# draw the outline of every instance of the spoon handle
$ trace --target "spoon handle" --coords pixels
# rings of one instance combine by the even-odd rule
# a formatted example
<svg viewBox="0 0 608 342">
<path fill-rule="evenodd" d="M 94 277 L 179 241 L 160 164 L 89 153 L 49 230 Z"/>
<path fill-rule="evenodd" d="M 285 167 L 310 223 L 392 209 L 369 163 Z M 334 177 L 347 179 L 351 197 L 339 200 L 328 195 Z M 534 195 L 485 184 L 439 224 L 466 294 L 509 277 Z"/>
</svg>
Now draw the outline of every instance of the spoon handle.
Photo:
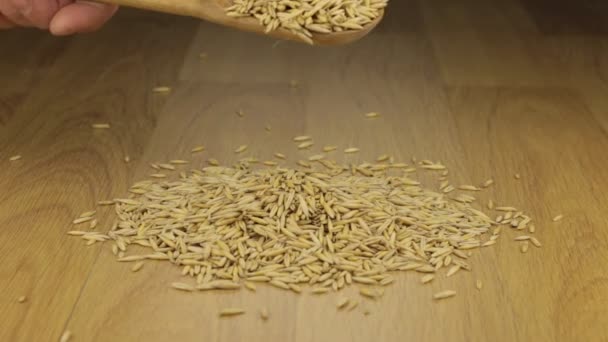
<svg viewBox="0 0 608 342">
<path fill-rule="evenodd" d="M 185 16 L 195 17 L 214 21 L 218 21 L 218 14 L 223 14 L 223 11 L 215 1 L 203 0 L 99 0 L 100 2 L 139 9 Z"/>
</svg>

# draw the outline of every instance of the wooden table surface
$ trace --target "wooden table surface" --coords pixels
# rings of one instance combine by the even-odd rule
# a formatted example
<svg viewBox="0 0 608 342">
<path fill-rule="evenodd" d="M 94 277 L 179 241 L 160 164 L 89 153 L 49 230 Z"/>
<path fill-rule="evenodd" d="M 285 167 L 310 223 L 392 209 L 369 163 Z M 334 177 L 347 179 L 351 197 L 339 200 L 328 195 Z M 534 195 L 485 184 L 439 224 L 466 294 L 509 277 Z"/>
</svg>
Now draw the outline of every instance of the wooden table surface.
<svg viewBox="0 0 608 342">
<path fill-rule="evenodd" d="M 497 0 L 393 0 L 384 23 L 370 36 L 357 44 L 336 48 L 313 48 L 235 32 L 191 19 L 124 10 L 99 33 L 58 39 L 41 32 L 21 30 L 0 32 L 0 252 L 0 341 L 56 341 L 66 329 L 73 333 L 72 341 L 602 341 L 608 340 L 608 17 L 608 7 L 601 1 Z M 250 155 L 265 159 L 280 151 L 294 160 L 309 155 L 296 149 L 290 139 L 297 134 L 312 134 L 318 147 L 327 144 L 361 147 L 361 153 L 347 161 L 368 161 L 385 152 L 408 162 L 412 156 L 441 161 L 450 167 L 453 182 L 479 183 L 493 177 L 497 184 L 479 197 L 523 208 L 533 216 L 543 246 L 522 254 L 513 240 L 515 232 L 504 232 L 498 244 L 473 255 L 472 270 L 422 286 L 417 275 L 401 275 L 380 300 L 363 304 L 372 312 L 365 317 L 359 309 L 346 313 L 335 310 L 336 295 L 313 297 L 262 287 L 256 292 L 186 294 L 167 287 L 181 271 L 167 264 L 149 264 L 136 274 L 127 264 L 116 263 L 108 245 L 85 246 L 81 239 L 66 236 L 74 217 L 94 207 L 97 200 L 124 195 L 129 185 L 151 173 L 147 163 L 187 157 L 198 168 L 211 156 L 226 164 L 235 161 L 234 147 L 249 143 Z M 249 312 L 233 319 L 218 319 L 219 308 L 241 305 Z M 447 288 L 458 290 L 457 297 L 434 303 L 432 293 Z M 100 209 L 100 230 L 107 230 L 112 209 Z M 268 306 L 271 318 L 264 323 L 255 312 L 262 306 Z M 152 93 L 154 86 L 171 86 L 171 94 Z M 109 130 L 92 130 L 91 123 L 110 122 Z M 190 148 L 203 144 L 207 152 L 191 157 Z M 366 120 L 362 114 L 373 110 L 382 114 L 377 120 Z M 481 291 L 474 289 L 477 278 L 485 284 Z M 565 216 L 561 222 L 550 221 L 557 213 Z M 12 155 L 22 155 L 21 161 L 8 162 Z M 245 110 L 244 119 L 234 114 L 238 108 Z"/>
</svg>

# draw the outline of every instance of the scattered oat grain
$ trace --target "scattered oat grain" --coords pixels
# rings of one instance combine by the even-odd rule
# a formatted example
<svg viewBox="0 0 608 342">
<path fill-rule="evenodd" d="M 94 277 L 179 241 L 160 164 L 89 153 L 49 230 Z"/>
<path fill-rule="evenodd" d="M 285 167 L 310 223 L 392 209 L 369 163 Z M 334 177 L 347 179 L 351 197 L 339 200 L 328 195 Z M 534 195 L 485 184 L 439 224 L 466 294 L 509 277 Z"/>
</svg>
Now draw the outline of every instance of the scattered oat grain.
<svg viewBox="0 0 608 342">
<path fill-rule="evenodd" d="M 237 149 L 236 148 L 234 152 L 238 154 L 243 152 L 248 149 L 248 145 L 243 145 L 239 146 Z"/>
<path fill-rule="evenodd" d="M 191 153 L 196 153 L 201 152 L 205 150 L 205 147 L 201 145 L 202 146 L 197 146 L 193 148 L 192 147 Z"/>
<path fill-rule="evenodd" d="M 227 317 L 232 316 L 241 315 L 245 313 L 245 310 L 241 308 L 226 308 L 221 310 L 219 315 L 222 317 Z"/>
<path fill-rule="evenodd" d="M 184 291 L 190 291 L 190 292 L 195 290 L 195 287 L 192 286 L 187 284 L 178 282 L 175 282 L 170 285 L 173 287 L 173 288 Z"/>
<path fill-rule="evenodd" d="M 424 284 L 431 282 L 435 277 L 435 275 L 431 274 L 429 274 L 422 277 L 421 278 L 421 283 Z"/>
<path fill-rule="evenodd" d="M 450 290 L 446 290 L 434 294 L 433 297 L 435 300 L 439 300 L 448 298 L 452 297 L 456 295 L 456 291 Z"/>
<path fill-rule="evenodd" d="M 266 308 L 262 308 L 260 311 L 260 316 L 262 320 L 267 320 L 269 318 L 269 314 L 267 309 Z"/>
<path fill-rule="evenodd" d="M 137 272 L 144 266 L 144 262 L 142 261 L 139 261 L 135 262 L 131 269 L 132 272 Z"/>
<path fill-rule="evenodd" d="M 68 342 L 71 338 L 72 334 L 71 331 L 67 330 L 65 331 L 64 331 L 60 338 L 59 342 Z"/>
<path fill-rule="evenodd" d="M 329 292 L 331 290 L 330 288 L 322 287 L 315 287 L 317 288 L 312 288 L 311 293 L 314 294 L 321 294 Z"/>
<path fill-rule="evenodd" d="M 360 288 L 360 290 L 359 291 L 362 296 L 374 299 L 378 298 L 381 295 L 380 292 L 375 289 L 367 288 L 363 287 L 365 288 Z"/>
<path fill-rule="evenodd" d="M 461 267 L 458 265 L 454 265 L 456 266 L 453 266 L 447 271 L 446 276 L 449 277 L 453 275 L 460 270 Z"/>
<path fill-rule="evenodd" d="M 500 207 L 496 207 L 495 210 L 497 211 L 514 212 L 518 210 L 514 207 L 504 206 L 498 206 Z"/>
<path fill-rule="evenodd" d="M 86 217 L 80 217 L 74 220 L 73 221 L 72 223 L 76 225 L 77 224 L 78 224 L 91 221 L 93 218 L 92 216 L 88 216 Z"/>
<path fill-rule="evenodd" d="M 310 147 L 313 146 L 313 142 L 311 141 L 306 141 L 297 145 L 298 149 L 305 149 Z"/>
<path fill-rule="evenodd" d="M 313 155 L 308 158 L 309 161 L 318 161 L 325 158 L 325 155 L 321 154 L 316 154 L 318 155 Z"/>
<path fill-rule="evenodd" d="M 526 253 L 527 252 L 529 248 L 529 244 L 528 241 L 524 241 L 521 245 L 520 247 L 520 251 L 523 253 Z"/>
<path fill-rule="evenodd" d="M 382 162 L 386 161 L 390 159 L 390 156 L 385 154 L 378 156 L 376 160 L 376 162 Z"/>
<path fill-rule="evenodd" d="M 312 138 L 311 136 L 303 135 L 301 136 L 297 136 L 293 138 L 293 141 L 296 142 L 302 142 L 312 140 Z"/>
<path fill-rule="evenodd" d="M 245 281 L 244 284 L 244 286 L 248 289 L 252 291 L 256 291 L 256 289 L 257 289 L 255 284 L 251 282 L 247 281 Z"/>
<path fill-rule="evenodd" d="M 355 309 L 359 304 L 359 301 L 355 300 L 351 300 L 349 305 L 348 305 L 346 309 L 347 311 L 351 311 Z"/>
<path fill-rule="evenodd" d="M 167 86 L 158 86 L 153 88 L 153 92 L 158 93 L 169 93 L 171 90 L 171 88 Z"/>
<path fill-rule="evenodd" d="M 345 297 L 340 297 L 342 298 L 339 298 L 336 304 L 337 308 L 340 309 L 344 308 L 349 302 L 349 298 Z"/>
<path fill-rule="evenodd" d="M 530 237 L 530 239 L 529 239 L 532 244 L 536 247 L 540 248 L 542 245 L 539 240 L 535 237 Z"/>
<path fill-rule="evenodd" d="M 182 165 L 189 164 L 189 161 L 180 159 L 175 159 L 168 162 L 171 164 L 178 165 Z"/>
</svg>

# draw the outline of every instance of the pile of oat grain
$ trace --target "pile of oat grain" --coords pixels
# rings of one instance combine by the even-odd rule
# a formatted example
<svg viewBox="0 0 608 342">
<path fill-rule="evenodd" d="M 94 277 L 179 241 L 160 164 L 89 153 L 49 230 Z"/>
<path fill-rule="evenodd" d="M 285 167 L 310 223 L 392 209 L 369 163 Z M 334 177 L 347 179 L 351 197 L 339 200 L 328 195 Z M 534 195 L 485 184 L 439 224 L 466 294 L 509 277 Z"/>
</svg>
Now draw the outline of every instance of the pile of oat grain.
<svg viewBox="0 0 608 342">
<path fill-rule="evenodd" d="M 129 197 L 99 202 L 100 206 L 114 204 L 118 219 L 107 234 L 93 231 L 70 231 L 71 235 L 80 235 L 90 243 L 111 240 L 119 261 L 133 261 L 133 271 L 138 271 L 146 260 L 164 260 L 182 268 L 182 274 L 193 280 L 173 283 L 172 287 L 187 291 L 218 289 L 239 289 L 243 283 L 248 289 L 255 289 L 253 282 L 264 282 L 279 288 L 300 292 L 303 285 L 310 285 L 312 293 L 337 291 L 353 283 L 363 284 L 362 296 L 380 296 L 379 287 L 393 282 L 393 272 L 410 271 L 423 273 L 422 282 L 430 282 L 438 270 L 448 267 L 447 276 L 471 268 L 467 261 L 469 250 L 493 245 L 500 234 L 499 224 L 507 224 L 517 229 L 526 229 L 532 219 L 510 207 L 491 208 L 507 213 L 494 220 L 471 206 L 474 196 L 462 194 L 451 196 L 454 187 L 446 183 L 447 171 L 442 164 L 422 161 L 418 169 L 441 174 L 443 191 L 436 192 L 423 187 L 411 176 L 418 168 L 402 163 L 392 163 L 383 157 L 378 163 L 345 166 L 323 159 L 313 161 L 315 168 L 306 163 L 299 169 L 279 167 L 251 168 L 245 161 L 231 167 L 212 166 L 181 173 L 174 179 L 158 172 L 152 179 L 139 182 L 131 187 Z M 95 222 L 92 210 L 77 218 L 75 223 Z M 157 169 L 171 171 L 185 160 L 172 163 L 154 165 Z M 131 246 L 143 247 L 149 251 L 133 253 Z M 458 187 L 464 191 L 481 189 L 467 185 Z M 439 293 L 437 298 L 449 297 L 456 293 Z M 518 241 L 526 242 L 534 237 L 522 236 Z"/>
</svg>

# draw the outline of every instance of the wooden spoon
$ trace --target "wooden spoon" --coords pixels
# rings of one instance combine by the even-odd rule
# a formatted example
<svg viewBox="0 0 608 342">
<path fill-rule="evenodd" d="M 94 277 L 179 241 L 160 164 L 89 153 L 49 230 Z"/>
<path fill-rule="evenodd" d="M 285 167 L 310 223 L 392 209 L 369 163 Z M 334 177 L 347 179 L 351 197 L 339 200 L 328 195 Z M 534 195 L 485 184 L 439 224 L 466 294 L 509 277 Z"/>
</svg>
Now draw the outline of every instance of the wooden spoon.
<svg viewBox="0 0 608 342">
<path fill-rule="evenodd" d="M 303 39 L 285 29 L 277 29 L 267 34 L 264 32 L 265 27 L 259 23 L 257 19 L 249 17 L 234 18 L 226 15 L 225 8 L 231 5 L 231 0 L 98 0 L 101 2 L 140 9 L 193 17 L 241 30 L 248 31 L 271 36 L 280 39 L 292 40 L 302 42 Z M 382 20 L 383 14 L 383 10 L 379 17 L 369 23 L 361 30 L 344 31 L 325 34 L 313 33 L 313 41 L 315 45 L 337 45 L 350 43 L 360 39 L 369 33 Z"/>
</svg>

